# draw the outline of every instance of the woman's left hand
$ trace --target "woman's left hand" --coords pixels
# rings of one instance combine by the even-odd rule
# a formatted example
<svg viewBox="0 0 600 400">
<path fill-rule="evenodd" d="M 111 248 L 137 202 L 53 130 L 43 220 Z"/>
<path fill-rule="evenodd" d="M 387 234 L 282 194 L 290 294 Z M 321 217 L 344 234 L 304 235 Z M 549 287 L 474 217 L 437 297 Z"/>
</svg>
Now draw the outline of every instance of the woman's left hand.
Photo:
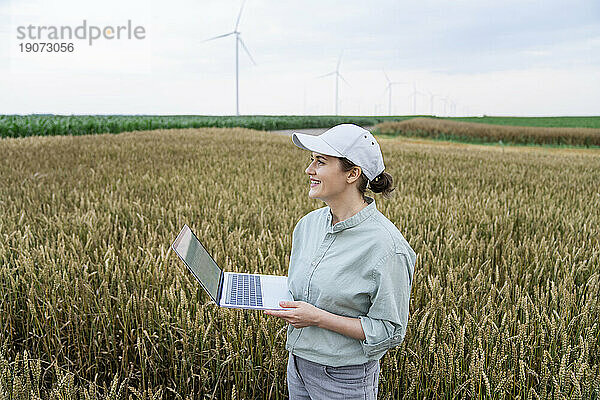
<svg viewBox="0 0 600 400">
<path fill-rule="evenodd" d="M 318 325 L 319 320 L 324 311 L 309 303 L 302 301 L 282 301 L 279 303 L 281 307 L 290 308 L 286 310 L 264 310 L 265 314 L 282 318 L 289 323 L 295 328 L 301 328 L 309 326 Z"/>
</svg>

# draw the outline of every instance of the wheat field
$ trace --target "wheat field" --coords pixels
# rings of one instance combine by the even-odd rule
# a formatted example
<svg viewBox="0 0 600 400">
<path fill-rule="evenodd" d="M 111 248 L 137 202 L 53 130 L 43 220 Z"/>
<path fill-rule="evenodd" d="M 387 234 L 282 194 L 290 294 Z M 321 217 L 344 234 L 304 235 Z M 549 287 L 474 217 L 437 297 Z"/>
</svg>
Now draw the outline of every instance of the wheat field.
<svg viewBox="0 0 600 400">
<path fill-rule="evenodd" d="M 482 143 L 488 143 L 501 142 L 514 144 L 557 145 L 592 147 L 598 148 L 600 144 L 600 129 L 587 127 L 541 126 L 518 126 L 488 123 L 482 123 L 482 121 L 465 121 L 434 118 L 426 118 L 420 117 L 398 121 L 387 121 L 377 124 L 373 129 L 378 133 L 386 135 L 398 135 Z M 532 123 L 538 122 L 543 125 L 545 118 L 532 118 Z M 501 120 L 498 122 L 510 122 L 510 117 L 506 121 Z M 522 122 L 515 118 L 515 123 Z"/>
<path fill-rule="evenodd" d="M 294 146 L 288 137 L 248 129 L 204 128 L 82 136 L 32 137 L 0 141 L 0 399 L 139 399 L 162 398 L 187 399 L 287 399 L 286 377 L 285 322 L 258 312 L 216 308 L 168 246 L 186 222 L 226 271 L 287 274 L 293 226 L 303 215 L 326 204 L 308 198 L 308 180 L 305 171 L 310 155 Z M 596 150 L 480 146 L 397 138 L 380 140 L 387 171 L 393 175 L 397 187 L 395 198 L 387 200 L 375 194 L 378 209 L 394 222 L 418 254 L 411 297 L 411 312 L 405 342 L 382 357 L 379 393 L 382 399 L 466 398 L 517 399 L 600 399 L 600 152 Z"/>
</svg>

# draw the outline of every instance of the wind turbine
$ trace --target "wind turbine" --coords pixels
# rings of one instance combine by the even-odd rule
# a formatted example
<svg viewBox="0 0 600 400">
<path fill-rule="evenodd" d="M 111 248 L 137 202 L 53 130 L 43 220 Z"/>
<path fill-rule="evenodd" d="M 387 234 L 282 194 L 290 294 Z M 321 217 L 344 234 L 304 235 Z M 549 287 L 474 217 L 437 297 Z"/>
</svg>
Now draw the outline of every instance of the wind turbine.
<svg viewBox="0 0 600 400">
<path fill-rule="evenodd" d="M 235 43 L 236 67 L 236 115 L 239 116 L 239 44 L 241 44 L 243 48 L 246 52 L 253 64 L 256 65 L 256 64 L 248 49 L 244 43 L 240 36 L 242 33 L 238 31 L 238 28 L 242 12 L 246 0 L 244 0 L 240 9 L 234 29 L 234 31 L 207 39 L 201 42 L 205 42 L 233 35 L 236 37 Z"/>
<path fill-rule="evenodd" d="M 395 85 L 404 84 L 407 82 L 392 82 L 389 78 L 387 74 L 383 71 L 384 74 L 388 83 L 388 84 L 385 90 L 388 91 L 389 98 L 388 99 L 388 108 L 389 114 L 391 117 L 392 113 L 392 108 L 391 104 L 392 98 L 392 86 Z"/>
<path fill-rule="evenodd" d="M 343 51 L 340 54 L 336 68 L 336 70 L 326 74 L 316 77 L 318 78 L 327 77 L 325 76 L 335 75 L 336 77 L 335 94 L 335 115 L 338 115 L 338 103 L 339 105 L 338 98 L 339 78 L 341 78 L 345 83 L 349 85 L 349 84 L 343 77 L 339 72 L 339 68 Z"/>
<path fill-rule="evenodd" d="M 446 112 L 446 108 L 447 104 L 449 101 L 449 97 L 447 96 L 441 99 L 444 103 L 444 108 L 443 115 L 446 116 L 447 116 Z"/>
<path fill-rule="evenodd" d="M 417 94 L 425 95 L 425 94 L 416 90 L 416 84 L 417 83 L 413 82 L 413 92 L 409 95 L 409 99 L 411 97 L 413 97 L 413 115 L 416 115 L 416 108 Z"/>
<path fill-rule="evenodd" d="M 427 91 L 430 96 L 430 113 L 433 117 L 434 115 L 434 97 L 441 97 L 438 95 L 433 93 L 428 90 Z"/>
<path fill-rule="evenodd" d="M 450 116 L 454 115 L 455 111 L 456 105 L 455 101 L 451 99 L 451 98 L 447 96 L 446 98 L 448 103 L 448 108 L 449 108 L 447 117 L 448 116 Z"/>
</svg>

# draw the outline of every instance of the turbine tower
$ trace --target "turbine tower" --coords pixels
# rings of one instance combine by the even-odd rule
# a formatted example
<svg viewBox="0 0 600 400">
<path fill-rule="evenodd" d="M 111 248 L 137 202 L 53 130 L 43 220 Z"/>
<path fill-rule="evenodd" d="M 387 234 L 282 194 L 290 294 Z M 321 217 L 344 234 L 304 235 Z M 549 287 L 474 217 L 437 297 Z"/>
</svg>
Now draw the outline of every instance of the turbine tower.
<svg viewBox="0 0 600 400">
<path fill-rule="evenodd" d="M 392 114 L 392 108 L 391 104 L 392 98 L 392 86 L 395 85 L 404 84 L 407 82 L 392 82 L 389 78 L 387 74 L 383 71 L 384 74 L 388 83 L 388 84 L 385 90 L 388 91 L 388 110 L 390 117 Z"/>
<path fill-rule="evenodd" d="M 336 68 L 336 70 L 326 74 L 316 77 L 320 78 L 328 76 L 333 75 L 335 74 L 336 78 L 335 93 L 335 114 L 337 117 L 338 113 L 338 103 L 339 105 L 338 98 L 339 78 L 341 78 L 345 83 L 349 85 L 349 84 L 343 77 L 339 72 L 339 68 L 343 51 L 340 54 Z"/>
<path fill-rule="evenodd" d="M 201 42 L 205 42 L 225 37 L 232 35 L 235 35 L 235 50 L 236 72 L 236 116 L 239 116 L 239 45 L 241 44 L 243 48 L 246 52 L 253 64 L 256 65 L 256 64 L 248 49 L 244 43 L 240 36 L 242 34 L 238 30 L 240 20 L 242 12 L 245 2 L 244 0 L 240 9 L 234 29 L 234 31 L 207 39 Z"/>
</svg>

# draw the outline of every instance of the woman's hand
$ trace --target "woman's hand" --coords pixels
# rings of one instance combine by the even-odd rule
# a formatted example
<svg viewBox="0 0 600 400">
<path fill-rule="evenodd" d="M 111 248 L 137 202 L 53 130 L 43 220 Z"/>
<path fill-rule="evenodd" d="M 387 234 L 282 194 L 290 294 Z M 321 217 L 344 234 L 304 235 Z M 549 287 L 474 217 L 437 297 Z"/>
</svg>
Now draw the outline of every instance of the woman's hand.
<svg viewBox="0 0 600 400">
<path fill-rule="evenodd" d="M 307 302 L 301 301 L 282 301 L 279 303 L 281 307 L 290 308 L 285 310 L 264 310 L 264 314 L 280 317 L 290 324 L 295 328 L 301 328 L 309 326 L 318 325 L 324 313 L 324 311 Z"/>
</svg>

